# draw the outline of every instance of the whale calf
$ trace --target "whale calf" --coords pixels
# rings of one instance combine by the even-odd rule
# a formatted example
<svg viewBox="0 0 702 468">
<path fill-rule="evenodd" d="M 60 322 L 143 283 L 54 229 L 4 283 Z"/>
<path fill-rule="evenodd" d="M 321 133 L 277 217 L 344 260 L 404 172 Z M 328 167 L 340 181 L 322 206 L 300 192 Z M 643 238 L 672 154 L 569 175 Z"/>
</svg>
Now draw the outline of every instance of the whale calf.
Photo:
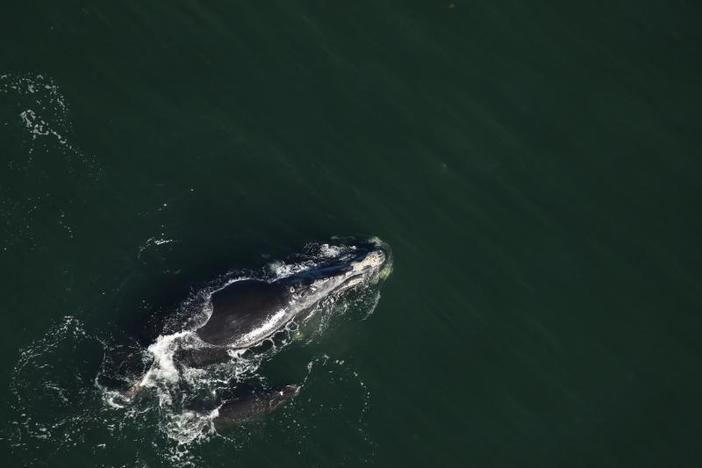
<svg viewBox="0 0 702 468">
<path fill-rule="evenodd" d="M 300 391 L 301 387 L 297 385 L 286 385 L 263 391 L 259 390 L 250 392 L 237 398 L 229 400 L 217 409 L 217 415 L 213 418 L 214 427 L 219 430 L 224 429 L 230 426 L 247 422 L 254 420 L 271 413 L 296 396 Z"/>
</svg>

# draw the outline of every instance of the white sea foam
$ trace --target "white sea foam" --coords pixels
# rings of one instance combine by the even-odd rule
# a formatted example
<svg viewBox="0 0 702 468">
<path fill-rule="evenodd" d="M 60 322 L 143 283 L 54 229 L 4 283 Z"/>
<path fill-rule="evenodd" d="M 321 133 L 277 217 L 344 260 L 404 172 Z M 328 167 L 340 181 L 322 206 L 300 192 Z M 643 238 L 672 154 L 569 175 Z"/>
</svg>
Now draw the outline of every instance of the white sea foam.
<svg viewBox="0 0 702 468">
<path fill-rule="evenodd" d="M 159 382 L 174 382 L 178 380 L 179 374 L 174 362 L 173 357 L 174 352 L 178 349 L 180 341 L 186 337 L 192 335 L 192 332 L 185 331 L 164 336 L 159 336 L 155 342 L 146 349 L 154 359 L 151 367 L 138 385 L 142 387 L 152 387 L 157 386 Z"/>
<path fill-rule="evenodd" d="M 17 114 L 19 120 L 31 136 L 33 144 L 39 143 L 39 140 L 52 139 L 63 149 L 65 154 L 90 167 L 95 173 L 95 165 L 92 157 L 88 157 L 69 141 L 72 128 L 68 107 L 58 85 L 50 78 L 42 74 L 2 74 L 0 78 L 0 94 L 15 96 L 15 105 L 21 105 L 25 107 Z M 31 145 L 28 152 L 30 156 L 35 150 L 35 146 Z"/>
</svg>

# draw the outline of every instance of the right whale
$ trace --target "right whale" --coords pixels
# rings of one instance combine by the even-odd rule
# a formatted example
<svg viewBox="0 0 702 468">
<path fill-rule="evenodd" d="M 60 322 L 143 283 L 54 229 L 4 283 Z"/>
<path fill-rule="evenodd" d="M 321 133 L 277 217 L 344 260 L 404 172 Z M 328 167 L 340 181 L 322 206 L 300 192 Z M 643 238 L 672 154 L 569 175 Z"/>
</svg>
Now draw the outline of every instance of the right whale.
<svg viewBox="0 0 702 468">
<path fill-rule="evenodd" d="M 392 258 L 389 246 L 375 237 L 367 241 L 345 245 L 341 248 L 328 248 L 323 259 L 282 278 L 269 281 L 262 279 L 236 279 L 211 292 L 209 302 L 210 316 L 193 331 L 199 344 L 178 349 L 173 359 L 178 365 L 193 368 L 204 368 L 213 364 L 229 361 L 238 352 L 259 346 L 294 321 L 297 325 L 303 323 L 313 316 L 321 302 L 330 297 L 338 297 L 355 288 L 377 283 L 387 278 L 392 269 Z M 214 428 L 220 429 L 230 425 L 245 422 L 271 412 L 297 395 L 302 387 L 295 385 L 285 385 L 266 389 L 256 389 L 229 399 L 221 403 L 213 414 Z M 149 372 L 123 395 L 129 399 L 148 383 Z"/>
</svg>

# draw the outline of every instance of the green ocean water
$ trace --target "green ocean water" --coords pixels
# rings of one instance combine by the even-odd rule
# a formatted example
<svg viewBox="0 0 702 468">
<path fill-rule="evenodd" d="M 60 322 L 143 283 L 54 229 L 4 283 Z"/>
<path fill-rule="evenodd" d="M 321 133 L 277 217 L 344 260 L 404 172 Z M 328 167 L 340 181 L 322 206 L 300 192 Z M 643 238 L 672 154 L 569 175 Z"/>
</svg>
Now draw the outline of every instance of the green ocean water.
<svg viewBox="0 0 702 468">
<path fill-rule="evenodd" d="M 199 466 L 694 467 L 702 465 L 702 365 L 701 130 L 702 80 L 700 7 L 692 2 L 365 1 L 340 3 L 311 1 L 176 1 L 80 2 L 5 2 L 0 17 L 0 447 L 4 466 Z M 93 382 L 104 354 L 99 341 L 133 333 L 154 313 L 178 306 L 197 286 L 234 268 L 254 268 L 336 235 L 378 236 L 393 246 L 394 267 L 375 312 L 366 320 L 345 321 L 311 347 L 276 356 L 278 371 L 299 379 L 312 357 L 318 359 L 309 386 L 295 404 L 257 424 L 196 443 L 177 447 L 159 432 L 159 420 L 136 425 L 102 403 Z"/>
</svg>

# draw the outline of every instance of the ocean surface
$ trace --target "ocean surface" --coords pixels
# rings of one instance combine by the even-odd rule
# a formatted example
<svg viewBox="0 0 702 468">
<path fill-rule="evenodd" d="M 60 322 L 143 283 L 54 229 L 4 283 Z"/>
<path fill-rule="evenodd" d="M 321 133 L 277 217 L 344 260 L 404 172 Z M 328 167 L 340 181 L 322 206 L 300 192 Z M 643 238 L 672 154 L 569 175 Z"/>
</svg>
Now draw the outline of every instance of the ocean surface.
<svg viewBox="0 0 702 468">
<path fill-rule="evenodd" d="M 0 14 L 0 460 L 2 467 L 36 466 L 433 467 L 693 467 L 702 466 L 702 150 L 701 5 L 687 1 L 541 2 L 497 1 L 162 1 L 88 2 L 6 1 Z M 305 383 L 294 402 L 258 421 L 220 433 L 192 431 L 193 415 L 169 413 L 154 397 L 137 407 L 113 405 L 99 382 L 111 353 L 128 343 L 136 347 L 157 318 L 184 307 L 203 287 L 233 272 L 269 270 L 313 242 L 334 244 L 334 236 L 380 237 L 394 249 L 394 272 L 380 288 L 377 303 L 355 307 L 312 340 L 292 344 L 255 372 L 261 379 Z"/>
</svg>

